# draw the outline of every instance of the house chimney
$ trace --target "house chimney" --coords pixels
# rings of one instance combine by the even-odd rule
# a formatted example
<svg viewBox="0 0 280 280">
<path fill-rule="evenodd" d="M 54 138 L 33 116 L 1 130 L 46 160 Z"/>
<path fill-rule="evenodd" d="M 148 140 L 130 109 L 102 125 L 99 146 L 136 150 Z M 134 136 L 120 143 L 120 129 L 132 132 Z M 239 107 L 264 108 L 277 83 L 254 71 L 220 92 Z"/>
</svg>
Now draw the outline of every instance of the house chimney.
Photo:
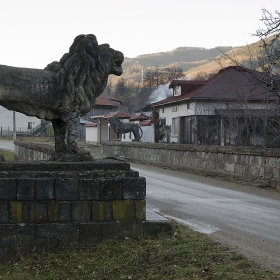
<svg viewBox="0 0 280 280">
<path fill-rule="evenodd" d="M 275 75 L 276 75 L 276 63 L 274 62 L 271 67 L 270 72 L 270 76 Z"/>
</svg>

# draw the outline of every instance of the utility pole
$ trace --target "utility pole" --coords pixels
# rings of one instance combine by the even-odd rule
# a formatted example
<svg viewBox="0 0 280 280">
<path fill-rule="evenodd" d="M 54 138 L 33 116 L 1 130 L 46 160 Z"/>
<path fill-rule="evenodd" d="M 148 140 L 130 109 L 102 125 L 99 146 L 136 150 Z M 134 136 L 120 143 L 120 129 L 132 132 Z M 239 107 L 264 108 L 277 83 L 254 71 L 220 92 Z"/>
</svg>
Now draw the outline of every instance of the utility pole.
<svg viewBox="0 0 280 280">
<path fill-rule="evenodd" d="M 16 115 L 14 110 L 13 112 L 13 139 L 15 142 L 16 138 Z"/>
</svg>

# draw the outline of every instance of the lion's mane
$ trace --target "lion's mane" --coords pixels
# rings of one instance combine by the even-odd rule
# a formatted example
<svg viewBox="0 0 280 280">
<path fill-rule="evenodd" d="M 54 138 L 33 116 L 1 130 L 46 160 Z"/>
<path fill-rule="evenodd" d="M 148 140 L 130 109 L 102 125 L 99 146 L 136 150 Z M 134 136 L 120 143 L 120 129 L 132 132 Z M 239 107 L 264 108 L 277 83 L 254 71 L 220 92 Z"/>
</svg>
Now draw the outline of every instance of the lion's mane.
<svg viewBox="0 0 280 280">
<path fill-rule="evenodd" d="M 64 54 L 59 62 L 55 61 L 48 65 L 45 69 L 56 72 L 55 77 L 60 91 L 67 92 L 70 100 L 74 100 L 78 104 L 88 104 L 84 111 L 88 111 L 93 105 L 97 96 L 101 94 L 107 83 L 107 77 L 108 73 L 103 73 L 106 71 L 98 71 L 102 64 L 100 60 L 100 52 L 97 40 L 95 35 L 89 34 L 91 35 L 78 35 L 69 49 L 69 53 Z M 104 74 L 105 78 L 102 78 Z"/>
</svg>

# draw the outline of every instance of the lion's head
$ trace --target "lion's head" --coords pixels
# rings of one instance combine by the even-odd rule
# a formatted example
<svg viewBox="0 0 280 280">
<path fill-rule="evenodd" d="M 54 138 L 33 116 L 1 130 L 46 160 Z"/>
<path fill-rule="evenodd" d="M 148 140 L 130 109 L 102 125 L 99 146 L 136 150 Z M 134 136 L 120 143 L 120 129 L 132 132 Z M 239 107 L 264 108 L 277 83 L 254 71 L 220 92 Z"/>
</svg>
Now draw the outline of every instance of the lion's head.
<svg viewBox="0 0 280 280">
<path fill-rule="evenodd" d="M 98 48 L 99 59 L 101 63 L 98 65 L 106 65 L 106 67 L 109 71 L 109 74 L 113 74 L 118 76 L 122 75 L 123 71 L 122 67 L 122 63 L 124 59 L 124 57 L 122 53 L 111 48 L 110 48 L 109 44 L 101 44 L 103 45 L 99 45 Z"/>
<path fill-rule="evenodd" d="M 78 105 L 75 106 L 84 114 L 88 112 L 93 107 L 96 97 L 101 94 L 107 85 L 108 75 L 112 74 L 120 76 L 123 72 L 122 68 L 122 64 L 124 57 L 122 53 L 113 49 L 107 44 L 98 45 L 98 43 L 95 35 L 90 34 L 88 35 L 80 35 L 75 38 L 73 43 L 70 48 L 68 53 L 64 54 L 60 61 L 49 64 L 45 69 L 56 72 L 56 78 L 59 88 L 68 95 L 67 101 L 68 105 L 73 107 L 73 103 Z"/>
</svg>

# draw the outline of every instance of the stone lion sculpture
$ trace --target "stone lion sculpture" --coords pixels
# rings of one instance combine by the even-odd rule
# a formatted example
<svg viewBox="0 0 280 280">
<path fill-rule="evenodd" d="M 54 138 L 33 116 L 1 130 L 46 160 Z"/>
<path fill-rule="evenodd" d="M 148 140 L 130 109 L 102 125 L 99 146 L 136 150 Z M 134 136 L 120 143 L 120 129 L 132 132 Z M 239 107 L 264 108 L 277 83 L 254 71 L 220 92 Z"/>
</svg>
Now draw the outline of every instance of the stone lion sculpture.
<svg viewBox="0 0 280 280">
<path fill-rule="evenodd" d="M 35 116 L 39 118 L 51 121 L 53 125 L 55 137 L 55 150 L 56 154 L 73 154 L 77 152 L 77 136 L 80 116 L 84 115 L 94 106 L 96 97 L 100 95 L 106 87 L 109 73 L 119 76 L 123 73 L 122 64 L 124 57 L 122 53 L 113 49 L 107 44 L 98 45 L 98 43 L 95 35 L 90 34 L 88 35 L 80 35 L 75 38 L 73 44 L 70 46 L 69 53 L 64 54 L 60 61 L 55 61 L 50 64 L 44 69 L 32 69 L 22 68 L 0 65 L 0 104 L 10 110 L 17 111 L 29 116 Z"/>
<path fill-rule="evenodd" d="M 142 129 L 141 128 L 138 124 L 126 122 L 121 122 L 117 116 L 114 116 L 108 119 L 108 120 L 112 128 L 117 135 L 117 139 L 120 139 L 121 134 L 126 134 L 124 133 L 132 132 L 134 136 L 134 140 L 137 141 L 139 141 L 143 135 Z"/>
</svg>

